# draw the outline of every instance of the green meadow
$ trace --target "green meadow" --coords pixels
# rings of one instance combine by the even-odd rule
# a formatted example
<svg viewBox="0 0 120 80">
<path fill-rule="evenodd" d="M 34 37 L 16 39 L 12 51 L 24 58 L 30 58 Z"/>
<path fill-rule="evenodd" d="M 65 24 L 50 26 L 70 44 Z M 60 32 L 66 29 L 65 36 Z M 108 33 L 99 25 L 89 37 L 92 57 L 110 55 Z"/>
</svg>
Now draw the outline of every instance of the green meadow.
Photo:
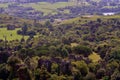
<svg viewBox="0 0 120 80">
<path fill-rule="evenodd" d="M 24 36 L 21 35 L 19 35 L 18 36 L 17 31 L 21 29 L 19 28 L 18 28 L 14 30 L 8 30 L 5 28 L 0 28 L 0 39 L 4 40 L 5 38 L 4 37 L 5 35 L 8 41 L 17 40 L 17 39 L 19 40 Z M 29 36 L 25 36 L 25 39 L 29 38 L 27 37 Z"/>
<path fill-rule="evenodd" d="M 20 4 L 20 6 L 29 7 L 31 7 L 35 9 L 36 10 L 40 11 L 44 13 L 44 15 L 53 14 L 57 14 L 58 12 L 57 8 L 58 9 L 59 8 L 63 8 L 69 6 L 74 6 L 75 4 L 71 2 L 63 2 L 51 3 L 43 2 L 40 2 L 36 3 L 32 3 L 24 4 Z M 65 12 L 66 14 L 66 10 L 68 14 L 68 12 L 66 9 Z"/>
<path fill-rule="evenodd" d="M 0 3 L 0 8 L 4 8 L 8 7 L 9 4 L 13 4 L 11 3 Z"/>
</svg>

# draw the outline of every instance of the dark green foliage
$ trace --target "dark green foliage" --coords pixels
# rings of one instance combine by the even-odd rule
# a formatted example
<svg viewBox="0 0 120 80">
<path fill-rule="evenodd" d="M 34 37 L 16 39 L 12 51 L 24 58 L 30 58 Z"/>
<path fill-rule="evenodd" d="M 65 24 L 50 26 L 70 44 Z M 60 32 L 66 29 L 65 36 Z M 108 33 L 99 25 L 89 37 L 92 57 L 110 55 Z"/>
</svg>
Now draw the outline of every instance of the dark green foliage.
<svg viewBox="0 0 120 80">
<path fill-rule="evenodd" d="M 19 50 L 19 54 L 18 54 L 20 58 L 24 59 L 28 56 L 31 57 L 35 55 L 35 51 L 32 49 L 28 49 L 22 48 L 24 49 Z"/>
<path fill-rule="evenodd" d="M 71 40 L 69 38 L 65 37 L 62 38 L 62 43 L 66 44 L 70 44 L 71 42 Z"/>
<path fill-rule="evenodd" d="M 58 47 L 57 45 L 55 52 L 56 54 L 55 55 L 63 57 L 67 57 L 69 54 L 69 53 L 65 46 L 61 45 L 59 45 Z"/>
<path fill-rule="evenodd" d="M 114 71 L 114 72 L 111 77 L 112 80 L 119 80 L 120 78 L 120 71 L 116 71 L 118 70 Z"/>
<path fill-rule="evenodd" d="M 36 69 L 34 72 L 35 80 L 39 80 L 40 78 L 40 69 Z"/>
<path fill-rule="evenodd" d="M 49 30 L 53 30 L 53 27 L 51 23 L 49 22 L 51 21 L 46 21 L 45 24 L 45 28 L 46 26 Z"/>
<path fill-rule="evenodd" d="M 51 73 L 47 72 L 46 67 L 45 69 L 43 65 L 40 71 L 40 80 L 48 80 L 50 78 L 50 74 Z"/>
<path fill-rule="evenodd" d="M 88 47 L 79 45 L 80 46 L 73 47 L 73 51 L 77 54 L 81 54 L 85 56 L 86 57 L 92 53 L 92 50 L 89 48 Z"/>
<path fill-rule="evenodd" d="M 105 80 L 110 80 L 108 76 L 106 76 L 102 79 Z"/>
<path fill-rule="evenodd" d="M 27 34 L 28 35 L 32 38 L 34 37 L 35 34 L 36 36 L 36 32 L 34 31 L 28 31 Z"/>
<path fill-rule="evenodd" d="M 22 28 L 22 34 L 25 35 L 28 29 L 28 27 L 26 23 L 25 22 Z"/>
<path fill-rule="evenodd" d="M 116 61 L 114 60 L 112 61 L 107 64 L 107 68 L 110 68 L 113 72 L 114 70 L 119 68 L 119 63 Z"/>
<path fill-rule="evenodd" d="M 103 21 L 99 18 L 98 17 L 97 22 L 101 23 Z"/>
<path fill-rule="evenodd" d="M 61 56 L 63 57 L 67 57 L 69 53 L 68 53 L 67 49 L 63 48 L 61 52 Z"/>
<path fill-rule="evenodd" d="M 9 65 L 14 68 L 16 65 L 17 64 L 21 62 L 21 61 L 18 57 L 14 56 L 13 56 L 9 57 L 9 58 L 7 62 L 8 64 Z"/>
<path fill-rule="evenodd" d="M 20 67 L 17 71 L 19 80 L 32 80 L 29 70 L 28 71 L 27 67 Z"/>
<path fill-rule="evenodd" d="M 45 55 L 49 55 L 49 50 L 47 46 L 41 46 L 43 47 L 39 47 L 35 50 L 35 54 L 39 56 Z"/>
<path fill-rule="evenodd" d="M 23 59 L 26 58 L 27 54 L 26 56 L 26 49 L 22 49 L 18 52 L 20 52 L 19 56 Z"/>
<path fill-rule="evenodd" d="M 105 69 L 99 69 L 98 71 L 97 69 L 96 78 L 98 79 L 102 79 L 105 75 Z"/>
<path fill-rule="evenodd" d="M 34 49 L 27 49 L 27 55 L 31 57 L 35 55 L 35 53 Z"/>
<path fill-rule="evenodd" d="M 74 80 L 82 80 L 83 78 L 80 72 L 76 72 L 74 75 Z"/>
<path fill-rule="evenodd" d="M 71 75 L 72 74 L 71 67 L 71 63 L 69 61 L 65 61 L 61 63 L 61 73 L 65 75 L 66 74 L 67 75 Z"/>
<path fill-rule="evenodd" d="M 96 63 L 91 63 L 88 65 L 89 71 L 89 72 L 93 72 L 91 73 L 95 72 L 95 74 L 100 67 L 100 64 Z"/>
<path fill-rule="evenodd" d="M 64 46 L 65 48 L 68 52 L 68 53 L 72 53 L 72 49 L 71 46 L 67 45 Z"/>
<path fill-rule="evenodd" d="M 7 80 L 8 77 L 10 72 L 9 71 L 6 67 L 6 64 L 0 64 L 0 79 Z"/>
<path fill-rule="evenodd" d="M 102 45 L 97 48 L 97 53 L 99 53 L 100 57 L 103 58 L 105 57 L 107 52 L 108 52 L 109 48 L 109 46 L 107 45 Z"/>
<path fill-rule="evenodd" d="M 0 52 L 0 64 L 5 63 L 7 62 L 8 58 L 10 55 L 9 53 L 5 51 L 6 52 Z"/>
<path fill-rule="evenodd" d="M 17 34 L 25 36 L 25 35 L 29 35 L 31 39 L 32 38 L 35 37 L 33 36 L 37 34 L 36 33 L 34 30 L 29 30 L 29 26 L 28 28 L 29 25 L 26 23 L 24 23 L 22 28 L 20 29 L 22 30 L 18 30 L 17 33 Z"/>
<path fill-rule="evenodd" d="M 9 58 L 7 62 L 10 67 L 10 73 L 8 79 L 11 80 L 12 80 L 12 79 L 17 77 L 17 69 L 18 69 L 17 65 L 21 63 L 21 61 L 18 57 L 14 56 L 13 56 L 9 57 Z"/>
<path fill-rule="evenodd" d="M 88 73 L 88 69 L 87 64 L 83 61 L 77 61 L 72 64 L 76 67 L 83 77 L 87 75 Z"/>
<path fill-rule="evenodd" d="M 120 50 L 117 50 L 113 51 L 110 55 L 110 59 L 116 59 L 120 60 Z"/>
<path fill-rule="evenodd" d="M 96 77 L 94 73 L 88 73 L 85 78 L 85 80 L 96 80 Z"/>
</svg>

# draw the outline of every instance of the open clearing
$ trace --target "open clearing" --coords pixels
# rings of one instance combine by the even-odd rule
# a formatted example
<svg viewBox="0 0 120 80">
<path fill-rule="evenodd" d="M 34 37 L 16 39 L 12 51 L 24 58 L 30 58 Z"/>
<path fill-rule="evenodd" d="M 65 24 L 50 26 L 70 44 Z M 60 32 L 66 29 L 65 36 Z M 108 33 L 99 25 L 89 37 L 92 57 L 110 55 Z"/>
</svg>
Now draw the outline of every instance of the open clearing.
<svg viewBox="0 0 120 80">
<path fill-rule="evenodd" d="M 4 8 L 8 7 L 9 3 L 0 3 L 0 8 Z"/>
<path fill-rule="evenodd" d="M 0 39 L 4 40 L 5 38 L 4 37 L 5 35 L 8 41 L 9 41 L 18 39 L 19 41 L 22 37 L 22 35 L 18 35 L 17 32 L 17 31 L 21 29 L 19 28 L 18 28 L 14 30 L 8 30 L 5 28 L 0 28 Z M 29 36 L 25 36 L 25 39 L 29 38 L 27 37 Z"/>
</svg>

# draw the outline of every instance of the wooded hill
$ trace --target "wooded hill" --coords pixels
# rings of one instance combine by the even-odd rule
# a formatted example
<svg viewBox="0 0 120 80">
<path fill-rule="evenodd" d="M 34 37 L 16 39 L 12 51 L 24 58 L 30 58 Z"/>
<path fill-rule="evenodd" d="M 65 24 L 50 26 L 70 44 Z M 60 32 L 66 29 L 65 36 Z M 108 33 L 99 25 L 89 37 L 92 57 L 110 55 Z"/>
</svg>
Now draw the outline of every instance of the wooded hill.
<svg viewBox="0 0 120 80">
<path fill-rule="evenodd" d="M 8 40 L 0 40 L 0 79 L 7 80 L 7 79 L 11 80 L 15 79 L 26 80 L 57 80 L 55 79 L 62 80 L 97 80 L 101 79 L 106 80 L 119 80 L 120 78 L 120 44 L 119 46 L 120 40 L 120 17 L 119 15 L 109 16 L 98 16 L 96 15 L 92 16 L 88 15 L 90 16 L 81 16 L 73 19 L 67 20 L 64 21 L 58 24 L 59 23 L 52 23 L 49 21 L 44 22 L 46 23 L 40 23 L 36 21 L 34 21 L 34 26 L 28 22 L 24 24 L 18 34 L 23 35 L 22 39 L 18 40 L 6 41 Z M 36 33 L 35 35 L 28 34 L 30 30 L 32 30 Z M 24 38 L 25 35 L 29 35 L 29 37 L 26 41 Z M 96 60 L 95 59 L 96 57 L 100 58 Z M 92 54 L 92 59 L 91 57 Z"/>
</svg>

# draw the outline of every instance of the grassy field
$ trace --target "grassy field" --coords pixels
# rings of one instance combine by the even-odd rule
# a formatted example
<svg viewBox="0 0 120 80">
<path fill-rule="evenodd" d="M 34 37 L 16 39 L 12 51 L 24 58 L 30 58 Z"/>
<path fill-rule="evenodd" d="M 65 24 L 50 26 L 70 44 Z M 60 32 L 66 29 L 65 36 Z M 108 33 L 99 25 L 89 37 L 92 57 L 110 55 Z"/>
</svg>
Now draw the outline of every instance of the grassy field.
<svg viewBox="0 0 120 80">
<path fill-rule="evenodd" d="M 74 23 L 83 24 L 86 22 L 84 21 L 92 21 L 90 20 L 95 21 L 99 18 L 104 20 L 111 19 L 119 19 L 120 17 L 120 15 L 115 15 L 107 16 L 93 15 L 84 15 L 86 16 L 82 16 L 70 19 L 65 20 L 60 23 L 61 24 L 70 24 Z"/>
<path fill-rule="evenodd" d="M 102 0 L 91 0 L 95 2 L 100 2 Z"/>
<path fill-rule="evenodd" d="M 17 30 L 20 30 L 20 28 L 13 30 L 8 30 L 5 28 L 0 28 L 0 39 L 3 39 L 4 41 L 4 36 L 6 36 L 8 41 L 14 40 L 18 39 L 19 41 L 22 37 L 22 36 L 17 34 Z M 25 39 L 29 38 L 27 37 L 29 36 L 25 36 Z"/>
<path fill-rule="evenodd" d="M 9 7 L 7 6 L 11 3 L 0 3 L 0 8 L 4 8 Z"/>
<path fill-rule="evenodd" d="M 45 2 L 40 2 L 38 3 L 32 3 L 24 4 L 20 4 L 20 6 L 29 7 L 31 7 L 35 9 L 36 10 L 40 11 L 44 13 L 44 15 L 53 14 L 57 14 L 58 11 L 56 10 L 59 8 L 63 8 L 69 6 L 74 6 L 75 4 L 71 2 L 62 2 L 52 3 L 54 4 Z M 66 10 L 65 11 L 66 13 Z M 68 11 L 67 10 L 67 12 L 68 12 Z"/>
</svg>

